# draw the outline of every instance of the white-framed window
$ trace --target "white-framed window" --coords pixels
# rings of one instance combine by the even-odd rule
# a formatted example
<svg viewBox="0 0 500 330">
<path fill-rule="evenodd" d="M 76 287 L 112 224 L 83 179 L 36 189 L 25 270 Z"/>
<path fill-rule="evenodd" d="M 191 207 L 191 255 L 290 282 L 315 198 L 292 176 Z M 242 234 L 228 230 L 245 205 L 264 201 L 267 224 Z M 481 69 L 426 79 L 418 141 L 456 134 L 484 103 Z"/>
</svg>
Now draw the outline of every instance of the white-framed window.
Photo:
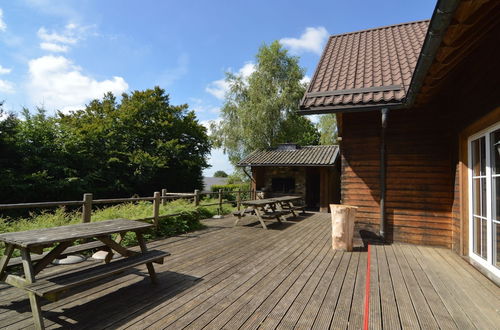
<svg viewBox="0 0 500 330">
<path fill-rule="evenodd" d="M 482 131 L 473 135 L 468 139 L 469 171 L 469 253 L 470 257 L 492 271 L 496 276 L 500 276 L 500 122 Z"/>
</svg>

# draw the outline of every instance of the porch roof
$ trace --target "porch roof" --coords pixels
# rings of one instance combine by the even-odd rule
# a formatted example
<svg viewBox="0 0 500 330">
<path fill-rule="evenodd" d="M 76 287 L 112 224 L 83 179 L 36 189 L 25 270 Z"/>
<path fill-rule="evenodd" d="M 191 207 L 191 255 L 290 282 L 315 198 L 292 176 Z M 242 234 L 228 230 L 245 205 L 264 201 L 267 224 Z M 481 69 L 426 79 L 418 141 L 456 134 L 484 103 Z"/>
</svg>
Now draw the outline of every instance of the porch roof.
<svg viewBox="0 0 500 330">
<path fill-rule="evenodd" d="M 255 151 L 237 164 L 239 166 L 333 166 L 337 158 L 339 150 L 337 145 L 303 146 L 302 147 L 291 144 L 279 146 L 273 149 L 261 150 Z"/>
</svg>

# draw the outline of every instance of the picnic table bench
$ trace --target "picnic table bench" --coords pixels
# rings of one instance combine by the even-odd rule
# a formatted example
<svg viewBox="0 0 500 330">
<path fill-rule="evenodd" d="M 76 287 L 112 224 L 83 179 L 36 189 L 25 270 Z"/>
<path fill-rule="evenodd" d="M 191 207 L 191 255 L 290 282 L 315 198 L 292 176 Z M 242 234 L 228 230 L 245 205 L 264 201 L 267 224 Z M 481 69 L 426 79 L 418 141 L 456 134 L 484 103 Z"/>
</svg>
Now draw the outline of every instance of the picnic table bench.
<svg viewBox="0 0 500 330">
<path fill-rule="evenodd" d="M 143 231 L 152 227 L 152 224 L 124 219 L 116 219 L 105 221 L 79 224 L 27 231 L 0 234 L 0 241 L 5 243 L 5 255 L 0 258 L 0 280 L 26 291 L 29 298 L 36 329 L 43 329 L 44 325 L 38 298 L 42 297 L 54 301 L 58 299 L 61 293 L 78 286 L 120 273 L 127 269 L 146 264 L 151 281 L 155 283 L 156 279 L 153 263 L 163 263 L 163 258 L 170 254 L 166 252 L 157 250 L 148 251 L 142 235 Z M 41 280 L 36 280 L 36 275 L 44 269 L 54 260 L 66 254 L 70 251 L 81 251 L 86 248 L 94 248 L 104 246 L 109 249 L 103 264 L 64 274 L 56 274 Z M 135 232 L 141 252 L 134 251 L 126 248 L 120 244 L 123 237 L 126 232 Z M 19 261 L 9 262 L 15 249 L 19 249 L 21 253 L 20 263 L 23 267 L 24 277 L 8 272 L 8 267 L 16 265 Z M 96 241 L 83 244 L 83 247 L 71 246 L 76 240 L 87 239 L 95 238 Z M 118 253 L 124 258 L 111 262 L 114 252 Z M 31 258 L 31 253 L 41 254 L 42 258 Z M 49 252 L 42 254 L 44 248 L 54 246 Z M 113 241 L 111 234 L 118 234 L 117 238 Z"/>
<path fill-rule="evenodd" d="M 236 226 L 241 217 L 245 216 L 245 214 L 255 214 L 264 229 L 268 229 L 263 219 L 275 219 L 279 222 L 282 222 L 282 217 L 290 213 L 296 216 L 295 210 L 302 209 L 302 207 L 294 206 L 293 202 L 303 198 L 299 196 L 285 196 L 281 197 L 263 199 L 243 201 L 241 204 L 246 208 L 240 212 L 236 212 L 236 217 L 234 225 Z"/>
</svg>

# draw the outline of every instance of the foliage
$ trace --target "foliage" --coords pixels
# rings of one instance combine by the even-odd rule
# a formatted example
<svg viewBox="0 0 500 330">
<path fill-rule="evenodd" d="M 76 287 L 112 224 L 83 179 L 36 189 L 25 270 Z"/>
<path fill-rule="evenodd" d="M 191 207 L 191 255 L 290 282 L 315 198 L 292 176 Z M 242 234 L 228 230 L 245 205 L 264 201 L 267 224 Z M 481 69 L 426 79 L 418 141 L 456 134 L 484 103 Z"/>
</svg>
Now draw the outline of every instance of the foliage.
<svg viewBox="0 0 500 330">
<path fill-rule="evenodd" d="M 330 145 L 337 144 L 338 130 L 337 125 L 336 114 L 326 114 L 321 116 L 318 124 L 318 128 L 320 133 L 320 145 Z"/>
<path fill-rule="evenodd" d="M 228 175 L 225 171 L 220 170 L 216 171 L 213 175 L 215 177 L 220 177 L 224 178 L 228 177 Z"/>
<path fill-rule="evenodd" d="M 241 168 L 237 168 L 234 172 L 229 175 L 228 178 L 227 182 L 228 184 L 247 183 L 250 181 L 249 177 L 245 174 Z"/>
<path fill-rule="evenodd" d="M 137 194 L 144 195 L 167 186 L 170 191 L 191 191 L 202 186 L 202 170 L 208 166 L 206 159 L 211 147 L 205 128 L 196 119 L 194 112 L 188 110 L 188 105 L 173 106 L 169 102 L 169 95 L 160 87 L 123 95 L 120 104 L 110 92 L 100 100 L 93 100 L 84 109 L 68 114 L 59 113 L 54 116 L 47 116 L 44 110 L 39 108 L 34 115 L 24 108 L 22 121 L 14 116 L 3 116 L 0 122 L 0 201 L 4 203 L 46 200 L 57 200 L 80 199 L 84 192 L 93 192 L 95 197 L 110 197 Z"/>
<path fill-rule="evenodd" d="M 262 46 L 256 56 L 256 69 L 247 79 L 242 75 L 237 75 L 230 72 L 226 73 L 226 82 L 230 87 L 221 111 L 221 120 L 219 124 L 211 123 L 211 135 L 216 147 L 223 147 L 228 154 L 231 163 L 235 164 L 251 152 L 258 149 L 273 147 L 280 143 L 293 142 L 303 145 L 317 144 L 319 140 L 319 134 L 313 124 L 309 119 L 297 115 L 298 105 L 305 91 L 305 86 L 301 81 L 304 76 L 304 70 L 298 64 L 298 58 L 288 55 L 287 50 L 282 47 L 279 42 L 275 41 L 269 45 Z"/>
<path fill-rule="evenodd" d="M 229 192 L 235 192 L 239 190 L 242 191 L 241 196 L 242 199 L 248 199 L 250 195 L 249 191 L 250 191 L 251 187 L 250 183 L 240 183 L 236 184 L 216 185 L 212 185 L 211 188 L 212 192 L 217 192 L 222 189 L 223 194 L 223 198 L 228 200 L 231 201 L 235 201 L 236 199 L 236 193 L 226 193 Z"/>
<path fill-rule="evenodd" d="M 152 231 L 144 237 L 151 239 L 162 237 L 167 237 L 203 228 L 199 220 L 211 217 L 217 213 L 217 206 L 200 207 L 196 208 L 193 203 L 184 199 L 178 199 L 160 206 L 160 215 L 173 214 L 181 213 L 181 215 L 160 219 L 159 231 Z M 81 222 L 81 211 L 68 211 L 61 207 L 51 212 L 46 211 L 40 214 L 33 214 L 25 218 L 16 219 L 0 218 L 0 232 L 4 233 L 60 226 L 79 223 Z M 101 221 L 115 218 L 136 219 L 143 219 L 152 215 L 152 207 L 151 202 L 143 202 L 119 204 L 94 210 L 92 216 L 92 221 Z M 128 245 L 132 245 L 136 244 L 135 235 L 126 235 L 124 244 Z M 224 214 L 230 213 L 233 209 L 226 206 L 222 209 Z M 207 203 L 214 203 L 217 199 L 207 200 Z M 0 250 L 0 256 L 3 252 L 3 246 Z"/>
</svg>

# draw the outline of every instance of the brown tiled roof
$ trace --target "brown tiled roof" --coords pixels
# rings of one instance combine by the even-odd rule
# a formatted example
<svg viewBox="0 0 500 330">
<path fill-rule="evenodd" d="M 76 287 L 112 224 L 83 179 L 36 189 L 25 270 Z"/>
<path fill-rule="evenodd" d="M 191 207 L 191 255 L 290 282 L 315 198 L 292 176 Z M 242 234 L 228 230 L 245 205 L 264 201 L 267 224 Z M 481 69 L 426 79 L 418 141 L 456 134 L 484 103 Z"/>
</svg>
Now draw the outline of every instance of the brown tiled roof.
<svg viewBox="0 0 500 330">
<path fill-rule="evenodd" d="M 334 165 L 338 154 L 338 145 L 332 145 L 293 147 L 293 145 L 285 145 L 277 148 L 259 151 L 254 152 L 238 163 L 238 166 L 321 166 Z"/>
<path fill-rule="evenodd" d="M 312 110 L 324 108 L 354 108 L 372 105 L 399 103 L 403 101 L 419 56 L 426 33 L 429 21 L 426 20 L 331 36 L 327 44 L 308 89 L 301 103 L 301 110 Z"/>
</svg>

